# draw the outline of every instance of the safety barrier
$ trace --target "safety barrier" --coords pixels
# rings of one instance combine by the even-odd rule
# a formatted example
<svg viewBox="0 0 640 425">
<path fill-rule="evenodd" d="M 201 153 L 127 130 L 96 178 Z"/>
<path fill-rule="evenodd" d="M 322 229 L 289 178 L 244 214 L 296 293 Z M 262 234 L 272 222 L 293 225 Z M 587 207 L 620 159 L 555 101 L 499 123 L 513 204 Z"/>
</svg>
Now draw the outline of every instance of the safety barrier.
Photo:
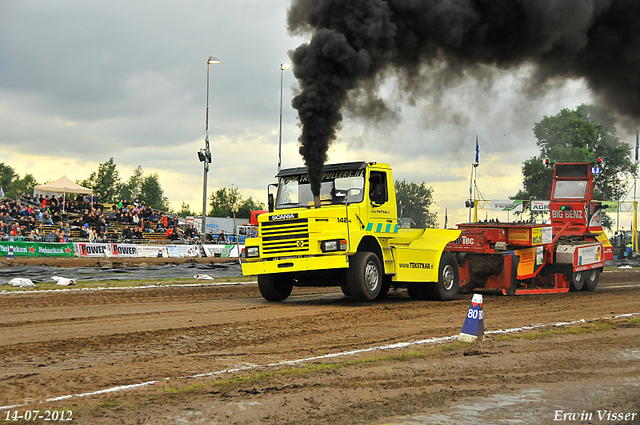
<svg viewBox="0 0 640 425">
<path fill-rule="evenodd" d="M 9 242 L 0 242 L 0 257 L 113 257 L 144 258 L 158 257 L 179 258 L 212 257 L 237 257 L 244 249 L 244 245 L 209 244 L 203 245 L 162 245 L 156 244 L 152 245 L 113 243 L 91 243 L 87 242 L 65 243 L 33 242 L 24 242 L 13 241 Z"/>
</svg>

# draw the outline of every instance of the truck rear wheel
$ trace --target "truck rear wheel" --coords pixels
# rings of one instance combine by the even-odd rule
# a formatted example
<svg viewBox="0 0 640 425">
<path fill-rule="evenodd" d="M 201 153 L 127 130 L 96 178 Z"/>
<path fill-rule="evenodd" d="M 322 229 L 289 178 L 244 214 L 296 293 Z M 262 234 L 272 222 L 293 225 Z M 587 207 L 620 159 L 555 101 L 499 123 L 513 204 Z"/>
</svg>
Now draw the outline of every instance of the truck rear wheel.
<svg viewBox="0 0 640 425">
<path fill-rule="evenodd" d="M 585 275 L 586 273 L 581 272 L 571 271 L 568 276 L 570 280 L 570 291 L 575 292 L 582 290 L 584 285 L 585 279 Z"/>
<path fill-rule="evenodd" d="M 588 291 L 594 291 L 599 281 L 599 278 L 601 271 L 600 267 L 596 269 L 592 269 L 585 272 L 586 276 L 584 280 L 584 285 L 581 290 Z"/>
<path fill-rule="evenodd" d="M 365 251 L 357 253 L 350 258 L 350 265 L 346 275 L 347 289 L 350 295 L 357 300 L 362 301 L 372 301 L 379 295 L 382 285 L 384 276 L 382 270 L 379 259 L 374 253 Z"/>
<path fill-rule="evenodd" d="M 289 297 L 292 291 L 293 285 L 293 280 L 286 275 L 276 274 L 270 274 L 266 275 L 258 275 L 258 286 L 261 294 L 267 301 L 282 301 Z"/>
<path fill-rule="evenodd" d="M 440 262 L 438 277 L 438 283 L 429 283 L 425 285 L 425 288 L 429 299 L 440 301 L 449 301 L 455 299 L 459 291 L 460 273 L 457 261 L 453 254 L 446 252 L 442 255 Z"/>
</svg>

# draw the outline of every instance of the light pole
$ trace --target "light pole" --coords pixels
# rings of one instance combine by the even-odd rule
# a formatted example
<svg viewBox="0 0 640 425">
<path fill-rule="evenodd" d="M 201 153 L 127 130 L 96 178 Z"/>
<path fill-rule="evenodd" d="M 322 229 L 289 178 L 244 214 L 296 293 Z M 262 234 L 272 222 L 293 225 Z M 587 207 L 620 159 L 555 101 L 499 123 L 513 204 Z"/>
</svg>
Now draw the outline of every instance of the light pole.
<svg viewBox="0 0 640 425">
<path fill-rule="evenodd" d="M 207 175 L 209 168 L 209 163 L 211 163 L 211 156 L 209 140 L 209 69 L 211 64 L 218 64 L 222 62 L 211 55 L 207 61 L 206 99 L 205 128 L 205 149 L 198 152 L 199 160 L 204 163 L 203 194 L 202 225 L 202 241 L 206 242 L 206 216 L 207 194 Z"/>
<path fill-rule="evenodd" d="M 279 133 L 279 143 L 278 148 L 279 146 L 278 163 L 278 173 L 281 169 L 281 155 L 282 133 L 282 119 L 283 97 L 283 74 L 284 70 L 288 69 L 291 65 L 290 63 L 281 63 L 280 67 L 281 73 L 281 79 L 280 102 L 280 110 Z"/>
</svg>

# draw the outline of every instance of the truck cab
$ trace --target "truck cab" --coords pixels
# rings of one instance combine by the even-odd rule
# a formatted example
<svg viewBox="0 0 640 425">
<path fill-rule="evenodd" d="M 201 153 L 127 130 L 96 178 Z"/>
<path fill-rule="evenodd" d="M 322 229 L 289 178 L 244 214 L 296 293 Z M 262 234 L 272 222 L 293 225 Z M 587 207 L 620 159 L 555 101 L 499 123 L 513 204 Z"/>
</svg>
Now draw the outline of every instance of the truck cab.
<svg viewBox="0 0 640 425">
<path fill-rule="evenodd" d="M 604 251 L 604 259 L 609 261 L 613 258 L 612 247 L 602 227 L 602 211 L 605 206 L 602 202 L 593 200 L 594 179 L 599 171 L 599 162 L 590 163 L 554 163 L 554 179 L 550 191 L 549 211 L 554 235 L 560 236 L 561 241 L 573 239 L 584 240 L 596 240 L 602 243 Z"/>
<path fill-rule="evenodd" d="M 437 275 L 440 256 L 447 242 L 458 237 L 459 232 L 447 231 L 447 241 L 438 240 L 432 247 L 425 239 L 425 229 L 399 230 L 393 174 L 389 165 L 375 162 L 348 162 L 324 165 L 319 194 L 313 195 L 306 167 L 283 169 L 278 174 L 277 192 L 269 197 L 269 212 L 258 216 L 259 237 L 248 239 L 245 244 L 246 263 L 242 265 L 244 275 L 257 275 L 259 288 L 264 298 L 271 301 L 281 301 L 290 296 L 293 286 L 340 286 L 344 294 L 365 302 L 385 296 L 392 284 L 398 286 L 402 284 L 401 278 L 425 280 Z M 424 261 L 422 254 L 426 254 L 429 259 Z M 415 263 L 424 269 L 415 269 Z"/>
</svg>

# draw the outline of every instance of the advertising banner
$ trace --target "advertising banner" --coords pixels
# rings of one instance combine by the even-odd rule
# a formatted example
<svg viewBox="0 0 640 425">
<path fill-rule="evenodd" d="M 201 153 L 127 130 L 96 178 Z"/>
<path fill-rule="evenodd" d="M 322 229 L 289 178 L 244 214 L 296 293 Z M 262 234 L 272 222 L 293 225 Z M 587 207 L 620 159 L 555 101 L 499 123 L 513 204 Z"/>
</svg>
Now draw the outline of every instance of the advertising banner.
<svg viewBox="0 0 640 425">
<path fill-rule="evenodd" d="M 500 211 L 519 212 L 523 212 L 523 200 L 510 200 L 490 200 L 490 211 Z"/>
<path fill-rule="evenodd" d="M 73 243 L 76 256 L 81 257 L 138 257 L 138 253 L 137 246 L 133 244 L 118 244 L 114 243 L 110 244 L 106 243 Z M 157 256 L 157 249 L 156 254 Z"/>
<path fill-rule="evenodd" d="M 11 246 L 14 257 L 32 257 L 45 256 L 68 257 L 74 256 L 74 246 L 70 243 L 56 243 L 13 241 L 15 242 L 8 242 L 2 241 L 0 244 L 0 257 L 7 257 Z"/>
<path fill-rule="evenodd" d="M 38 256 L 45 257 L 43 256 L 52 257 L 74 257 L 73 243 L 46 243 L 40 242 L 35 245 L 37 245 L 37 252 Z"/>
<path fill-rule="evenodd" d="M 214 245 L 203 245 L 204 250 L 207 257 L 224 257 L 222 258 L 231 257 L 239 257 L 239 253 L 238 246 L 229 244 L 225 245 L 221 244 L 216 244 Z M 244 250 L 244 245 L 240 245 L 240 251 Z"/>
<path fill-rule="evenodd" d="M 79 257 L 103 257 L 110 256 L 110 249 L 109 244 L 103 243 L 73 243 L 75 255 Z"/>
<path fill-rule="evenodd" d="M 198 245 L 167 245 L 166 247 L 168 252 L 168 256 L 174 258 L 196 257 L 200 257 L 200 249 Z"/>
<path fill-rule="evenodd" d="M 121 244 L 113 243 L 109 245 L 110 251 L 109 255 L 115 257 L 138 257 L 138 252 L 137 245 L 133 244 Z"/>
<path fill-rule="evenodd" d="M 535 212 L 549 212 L 549 207 L 550 201 L 531 200 L 530 203 L 530 211 Z"/>
<path fill-rule="evenodd" d="M 168 251 L 166 246 L 162 245 L 138 245 L 137 247 L 138 257 L 143 257 L 147 258 L 156 257 L 168 257 Z"/>
</svg>

